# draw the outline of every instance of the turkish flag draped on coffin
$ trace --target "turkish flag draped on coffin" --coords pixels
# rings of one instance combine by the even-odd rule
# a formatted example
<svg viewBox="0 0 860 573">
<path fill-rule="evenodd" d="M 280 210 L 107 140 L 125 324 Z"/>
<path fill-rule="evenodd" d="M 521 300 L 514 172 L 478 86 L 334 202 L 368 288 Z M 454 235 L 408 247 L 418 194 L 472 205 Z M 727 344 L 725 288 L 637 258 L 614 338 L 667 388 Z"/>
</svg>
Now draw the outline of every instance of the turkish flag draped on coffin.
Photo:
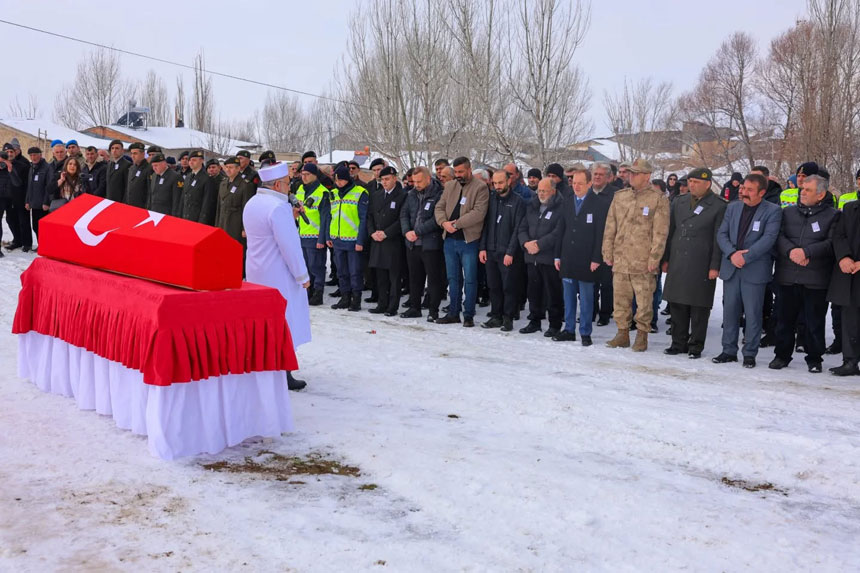
<svg viewBox="0 0 860 573">
<path fill-rule="evenodd" d="M 219 290 L 240 288 L 242 284 L 242 246 L 221 229 L 84 194 L 40 220 L 39 255 L 86 266 L 196 290 Z"/>
</svg>

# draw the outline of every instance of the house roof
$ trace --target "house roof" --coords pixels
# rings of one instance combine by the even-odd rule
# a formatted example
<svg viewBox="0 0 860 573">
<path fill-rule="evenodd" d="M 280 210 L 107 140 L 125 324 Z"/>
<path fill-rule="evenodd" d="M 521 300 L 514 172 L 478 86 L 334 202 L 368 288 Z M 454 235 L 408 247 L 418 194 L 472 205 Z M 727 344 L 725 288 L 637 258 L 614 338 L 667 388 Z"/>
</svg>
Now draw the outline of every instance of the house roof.
<svg viewBox="0 0 860 573">
<path fill-rule="evenodd" d="M 94 146 L 98 148 L 107 148 L 108 140 L 96 137 L 92 135 L 79 132 L 49 121 L 38 119 L 8 118 L 1 118 L 0 124 L 21 132 L 26 134 L 34 138 L 45 138 L 49 140 L 59 139 L 64 142 L 75 139 L 80 147 Z"/>
<path fill-rule="evenodd" d="M 174 149 L 201 148 L 213 151 L 210 146 L 212 136 L 204 132 L 193 129 L 181 127 L 150 127 L 137 129 L 119 125 L 103 126 L 113 131 L 164 149 Z M 230 138 L 226 146 L 226 155 L 234 155 L 242 149 L 252 150 L 260 148 L 259 144 Z"/>
</svg>

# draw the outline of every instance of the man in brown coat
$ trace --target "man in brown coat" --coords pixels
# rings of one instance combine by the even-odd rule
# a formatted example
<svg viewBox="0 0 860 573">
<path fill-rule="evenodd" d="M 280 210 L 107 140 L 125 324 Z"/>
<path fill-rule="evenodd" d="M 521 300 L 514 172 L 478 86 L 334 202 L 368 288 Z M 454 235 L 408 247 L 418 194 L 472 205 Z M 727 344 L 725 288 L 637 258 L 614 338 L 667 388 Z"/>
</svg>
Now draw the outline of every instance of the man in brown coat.
<svg viewBox="0 0 860 573">
<path fill-rule="evenodd" d="M 651 185 L 650 178 L 653 168 L 645 159 L 638 159 L 628 167 L 630 187 L 617 191 L 610 206 L 603 238 L 602 253 L 604 261 L 613 268 L 614 318 L 618 326 L 618 333 L 606 346 L 613 347 L 630 347 L 629 330 L 633 312 L 632 308 L 634 296 L 639 303 L 635 317 L 637 336 L 633 346 L 634 351 L 645 351 L 653 312 L 651 303 L 656 284 L 654 279 L 664 252 L 669 228 L 670 212 L 668 199 Z"/>
<path fill-rule="evenodd" d="M 445 184 L 442 195 L 435 207 L 435 219 L 443 229 L 444 243 L 443 247 L 449 284 L 450 305 L 448 315 L 437 320 L 439 324 L 460 323 L 461 295 L 461 285 L 465 291 L 465 299 L 463 303 L 463 327 L 473 327 L 477 292 L 477 270 L 479 245 L 489 200 L 489 190 L 486 184 L 473 177 L 470 160 L 465 157 L 458 157 L 453 163 L 455 179 Z"/>
</svg>

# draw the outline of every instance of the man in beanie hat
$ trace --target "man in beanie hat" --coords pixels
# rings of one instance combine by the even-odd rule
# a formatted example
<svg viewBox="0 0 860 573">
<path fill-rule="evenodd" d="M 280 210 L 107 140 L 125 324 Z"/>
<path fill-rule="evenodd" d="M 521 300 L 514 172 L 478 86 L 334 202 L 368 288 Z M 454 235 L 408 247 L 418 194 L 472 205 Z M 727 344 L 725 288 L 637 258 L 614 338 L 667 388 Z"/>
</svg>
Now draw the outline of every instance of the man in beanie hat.
<svg viewBox="0 0 860 573">
<path fill-rule="evenodd" d="M 182 177 L 174 170 L 169 168 L 163 153 L 156 153 L 150 156 L 150 161 L 153 171 L 150 181 L 150 185 L 146 208 L 151 211 L 179 217 L 181 209 L 183 182 Z"/>
<path fill-rule="evenodd" d="M 538 185 L 540 181 L 543 177 L 540 169 L 534 168 L 528 169 L 527 176 L 528 186 L 531 191 L 536 194 L 537 193 Z"/>
<path fill-rule="evenodd" d="M 311 341 L 311 327 L 306 290 L 311 286 L 296 227 L 296 219 L 303 208 L 291 206 L 289 198 L 290 182 L 288 164 L 274 162 L 263 167 L 259 173 L 261 185 L 245 206 L 242 217 L 247 241 L 247 281 L 278 289 L 287 302 L 286 315 L 294 348 Z M 290 390 L 300 390 L 306 386 L 305 381 L 296 379 L 288 372 L 288 386 Z"/>
<path fill-rule="evenodd" d="M 700 358 L 704 347 L 709 316 L 712 307 L 722 254 L 716 242 L 716 234 L 725 213 L 727 201 L 711 192 L 712 172 L 704 167 L 691 170 L 687 177 L 690 192 L 685 196 L 677 195 L 678 199 L 672 202 L 669 231 L 663 262 L 663 272 L 668 273 L 662 297 L 669 302 L 672 319 L 672 345 L 663 352 L 669 355 L 687 354 L 690 359 Z"/>
<path fill-rule="evenodd" d="M 242 214 L 245 206 L 255 192 L 255 188 L 240 177 L 239 173 L 240 169 L 238 157 L 233 156 L 224 160 L 224 169 L 227 176 L 221 181 L 216 205 L 215 226 L 221 228 L 245 247 L 246 243 L 242 219 Z"/>
<path fill-rule="evenodd" d="M 313 163 L 305 163 L 301 169 L 301 183 L 296 190 L 296 197 L 302 204 L 307 221 L 300 217 L 298 221 L 300 242 L 306 265 L 310 273 L 310 305 L 319 307 L 323 302 L 323 298 L 325 278 L 326 254 L 325 244 L 326 236 L 323 221 L 328 219 L 330 206 L 327 189 L 321 185 L 318 178 L 319 174 L 318 166 Z"/>
<path fill-rule="evenodd" d="M 332 308 L 359 311 L 361 307 L 361 295 L 363 287 L 363 278 L 362 253 L 367 241 L 367 220 L 369 201 L 369 195 L 366 189 L 354 181 L 346 164 L 338 165 L 334 173 L 334 181 L 336 188 L 331 191 L 330 212 L 327 223 L 323 225 L 326 232 L 326 244 L 333 249 L 337 264 L 340 299 Z"/>
<path fill-rule="evenodd" d="M 618 334 L 606 345 L 613 348 L 630 346 L 629 332 L 633 311 L 633 296 L 639 301 L 635 317 L 637 334 L 632 351 L 646 351 L 653 310 L 651 303 L 656 286 L 655 279 L 664 251 L 669 228 L 669 200 L 651 185 L 650 178 L 653 168 L 645 159 L 638 159 L 628 166 L 630 187 L 617 192 L 610 206 L 603 238 L 602 255 L 604 260 L 613 270 L 614 317 L 618 327 Z"/>
<path fill-rule="evenodd" d="M 242 179 L 251 184 L 255 191 L 261 182 L 257 171 L 253 169 L 253 163 L 251 159 L 251 153 L 247 150 L 240 150 L 236 155 L 240 165 L 240 175 Z"/>
</svg>

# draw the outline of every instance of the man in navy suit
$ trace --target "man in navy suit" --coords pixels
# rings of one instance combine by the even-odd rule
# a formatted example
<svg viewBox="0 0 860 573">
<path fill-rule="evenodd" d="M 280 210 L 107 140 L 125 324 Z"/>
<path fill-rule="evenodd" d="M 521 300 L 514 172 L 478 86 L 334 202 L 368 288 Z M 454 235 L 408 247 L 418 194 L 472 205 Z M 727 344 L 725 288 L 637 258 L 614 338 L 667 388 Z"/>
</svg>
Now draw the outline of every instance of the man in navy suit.
<svg viewBox="0 0 860 573">
<path fill-rule="evenodd" d="M 772 280 L 773 266 L 772 250 L 779 234 L 782 218 L 782 211 L 779 206 L 763 201 L 768 185 L 767 178 L 758 174 L 750 174 L 745 179 L 739 191 L 740 201 L 734 201 L 727 206 L 725 215 L 717 235 L 717 241 L 723 256 L 719 276 L 723 281 L 723 318 L 722 353 L 713 359 L 714 363 L 737 362 L 738 340 L 742 313 L 746 318 L 745 341 L 743 348 L 743 367 L 753 368 L 760 343 L 762 324 L 762 309 L 766 285 Z"/>
</svg>

